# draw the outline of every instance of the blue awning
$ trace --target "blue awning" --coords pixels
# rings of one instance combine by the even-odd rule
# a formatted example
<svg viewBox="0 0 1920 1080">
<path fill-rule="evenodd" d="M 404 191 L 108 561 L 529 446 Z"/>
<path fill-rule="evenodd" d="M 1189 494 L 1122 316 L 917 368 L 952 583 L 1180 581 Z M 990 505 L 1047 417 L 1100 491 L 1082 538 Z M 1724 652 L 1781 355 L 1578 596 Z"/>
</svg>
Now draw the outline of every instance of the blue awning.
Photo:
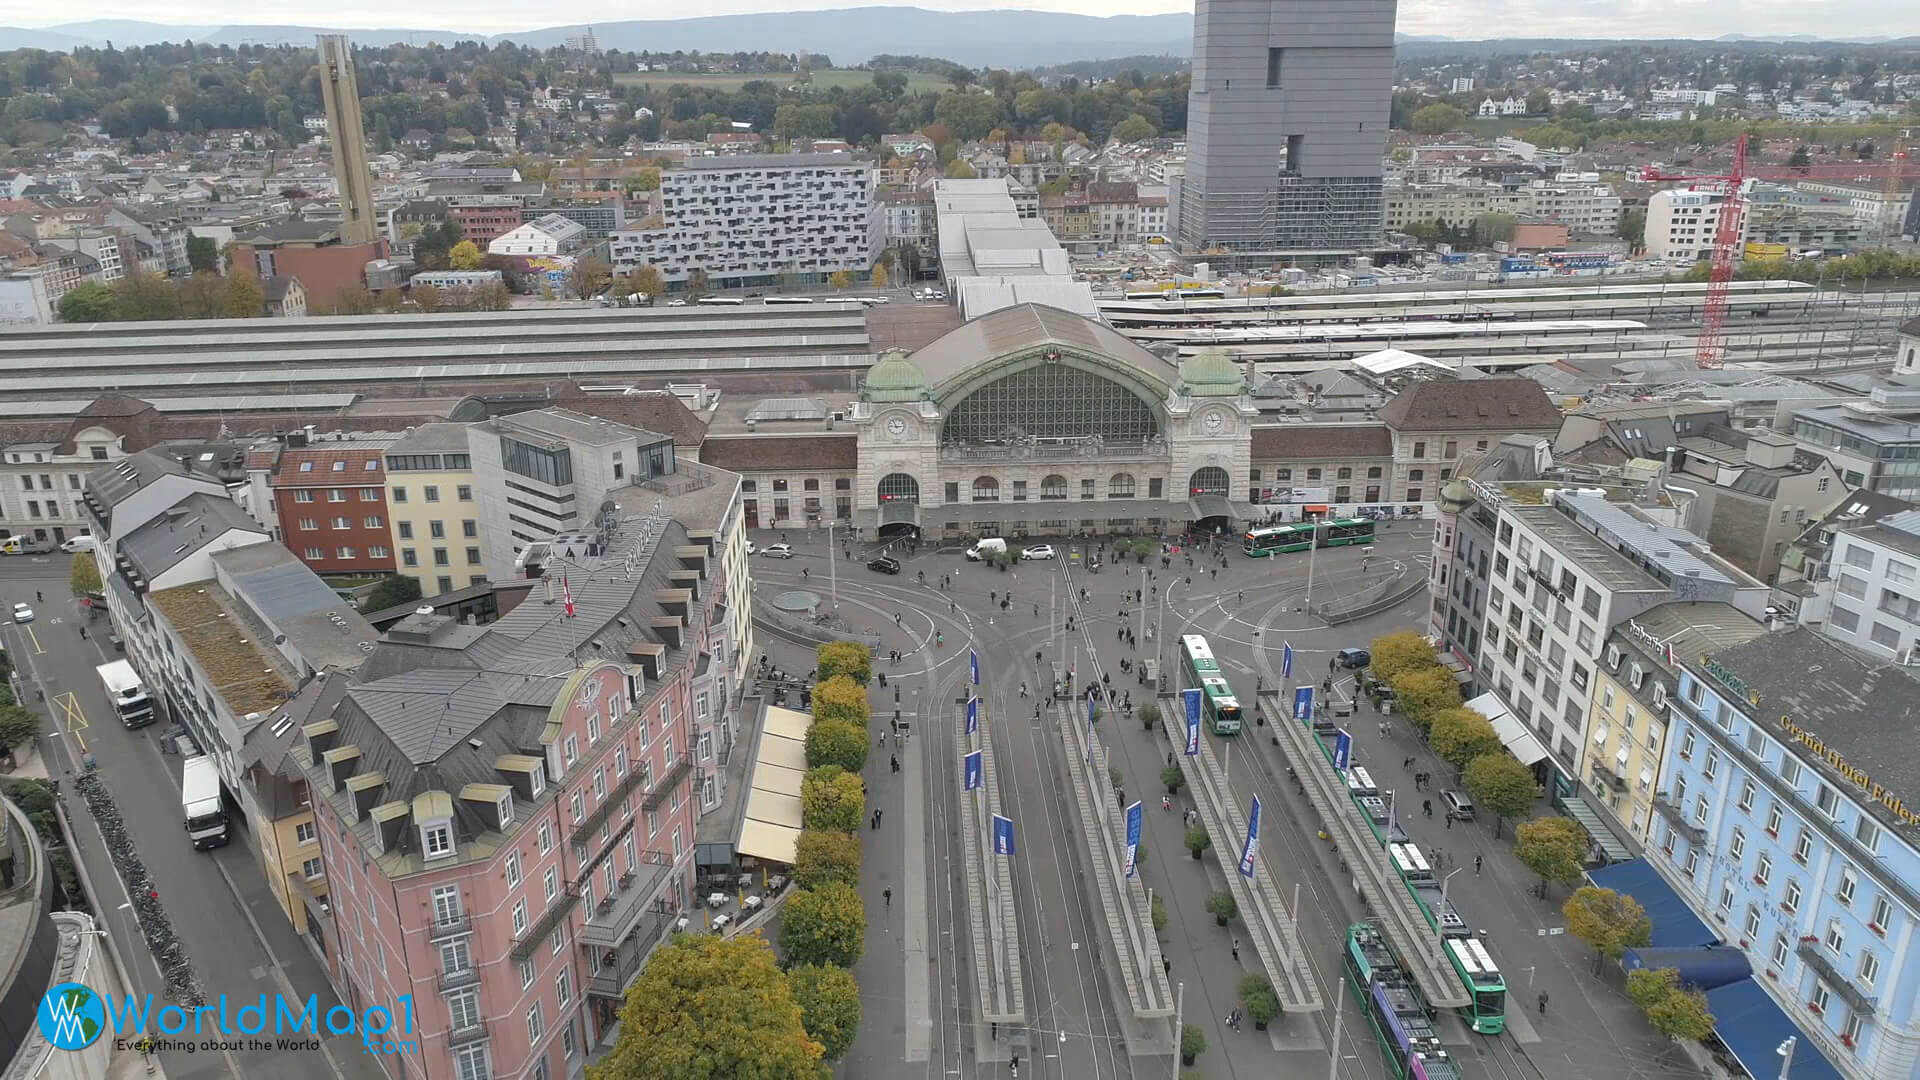
<svg viewBox="0 0 1920 1080">
<path fill-rule="evenodd" d="M 1674 968 L 1682 984 L 1705 991 L 1749 978 L 1753 973 L 1744 951 L 1730 947 L 1701 947 L 1667 948 L 1648 947 L 1626 950 L 1622 965 L 1629 972 L 1642 968 L 1655 969 Z"/>
<path fill-rule="evenodd" d="M 1842 1080 L 1841 1073 L 1822 1055 L 1817 1047 L 1753 979 L 1746 979 L 1707 992 L 1706 997 L 1717 1026 L 1715 1033 L 1754 1080 L 1778 1080 L 1784 1061 L 1777 1049 L 1789 1034 L 1799 1035 L 1790 1069 L 1791 1080 Z"/>
<path fill-rule="evenodd" d="M 1645 858 L 1625 861 L 1589 870 L 1586 876 L 1591 883 L 1632 897 L 1645 909 L 1652 922 L 1651 946 L 1660 948 L 1694 946 L 1717 943 L 1720 939 L 1689 907 Z"/>
</svg>

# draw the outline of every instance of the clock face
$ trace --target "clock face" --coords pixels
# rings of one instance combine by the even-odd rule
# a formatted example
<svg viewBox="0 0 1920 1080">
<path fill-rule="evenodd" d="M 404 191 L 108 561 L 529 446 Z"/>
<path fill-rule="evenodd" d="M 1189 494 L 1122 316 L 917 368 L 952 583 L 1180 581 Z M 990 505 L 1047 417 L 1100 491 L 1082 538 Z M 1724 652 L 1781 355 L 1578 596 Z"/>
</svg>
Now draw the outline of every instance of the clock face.
<svg viewBox="0 0 1920 1080">
<path fill-rule="evenodd" d="M 896 439 L 903 438 L 907 431 L 907 424 L 903 417 L 895 416 L 888 419 L 886 426 L 889 435 Z"/>
<path fill-rule="evenodd" d="M 1214 412 L 1206 415 L 1202 421 L 1205 432 L 1210 435 L 1218 435 L 1225 429 L 1225 418 L 1220 413 Z"/>
</svg>

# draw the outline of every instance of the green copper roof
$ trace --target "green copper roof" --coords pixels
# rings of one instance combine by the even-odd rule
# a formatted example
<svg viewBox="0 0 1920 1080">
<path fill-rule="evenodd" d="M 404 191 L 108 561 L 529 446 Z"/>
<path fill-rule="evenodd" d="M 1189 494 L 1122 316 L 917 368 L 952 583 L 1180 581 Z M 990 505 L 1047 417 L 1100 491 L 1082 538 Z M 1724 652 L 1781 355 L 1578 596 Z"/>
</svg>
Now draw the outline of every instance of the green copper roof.
<svg viewBox="0 0 1920 1080">
<path fill-rule="evenodd" d="M 1180 367 L 1180 379 L 1192 397 L 1234 397 L 1243 392 L 1245 381 L 1244 374 L 1240 367 L 1218 350 L 1208 350 L 1182 360 Z"/>
<path fill-rule="evenodd" d="M 906 350 L 892 349 L 885 351 L 868 371 L 863 383 L 862 396 L 864 400 L 881 402 L 916 401 L 930 389 L 922 370 L 910 359 Z"/>
</svg>

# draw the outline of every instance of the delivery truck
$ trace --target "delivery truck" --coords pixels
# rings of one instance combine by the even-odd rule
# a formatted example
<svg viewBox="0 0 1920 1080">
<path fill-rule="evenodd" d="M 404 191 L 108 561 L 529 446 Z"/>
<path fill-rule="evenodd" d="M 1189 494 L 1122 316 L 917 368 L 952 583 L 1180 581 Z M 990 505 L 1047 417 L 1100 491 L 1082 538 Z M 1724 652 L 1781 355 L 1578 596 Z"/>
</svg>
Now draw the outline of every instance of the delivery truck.
<svg viewBox="0 0 1920 1080">
<path fill-rule="evenodd" d="M 221 797 L 221 780 L 217 765 L 210 756 L 200 755 L 186 759 L 183 766 L 182 797 L 184 824 L 195 850 L 207 850 L 228 844 L 228 821 Z"/>
<path fill-rule="evenodd" d="M 143 727 L 154 722 L 155 716 L 153 701 L 132 665 L 125 659 L 97 666 L 96 671 L 121 722 L 129 729 Z"/>
</svg>

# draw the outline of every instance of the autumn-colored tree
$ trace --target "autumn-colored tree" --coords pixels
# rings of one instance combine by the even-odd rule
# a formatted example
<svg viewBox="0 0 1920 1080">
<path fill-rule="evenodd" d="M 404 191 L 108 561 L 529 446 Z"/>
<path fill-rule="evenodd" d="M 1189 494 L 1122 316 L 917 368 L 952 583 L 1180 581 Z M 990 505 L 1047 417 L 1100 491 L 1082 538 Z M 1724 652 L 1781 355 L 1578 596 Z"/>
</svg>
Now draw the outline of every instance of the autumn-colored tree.
<svg viewBox="0 0 1920 1080">
<path fill-rule="evenodd" d="M 874 289 L 884 289 L 888 287 L 890 279 L 885 263 L 876 263 L 870 274 L 870 283 Z"/>
<path fill-rule="evenodd" d="M 225 276 L 218 294 L 217 306 L 219 316 L 223 318 L 256 318 L 265 316 L 265 298 L 263 288 L 259 278 L 249 271 L 235 271 Z"/>
<path fill-rule="evenodd" d="M 861 777 L 835 765 L 824 765 L 809 770 L 803 778 L 801 795 L 802 807 L 803 828 L 850 832 L 860 827 L 866 811 L 864 782 Z"/>
<path fill-rule="evenodd" d="M 872 651 L 866 646 L 856 641 L 835 641 L 820 645 L 816 652 L 816 672 L 818 680 L 823 682 L 843 675 L 864 688 L 872 678 Z"/>
<path fill-rule="evenodd" d="M 1503 752 L 1485 754 L 1469 763 L 1464 772 L 1463 784 L 1478 807 L 1496 815 L 1496 837 L 1503 834 L 1505 820 L 1526 814 L 1534 802 L 1536 784 L 1532 771 L 1510 755 Z"/>
<path fill-rule="evenodd" d="M 1521 862 L 1541 878 L 1536 893 L 1544 898 L 1550 883 L 1569 885 L 1579 882 L 1588 843 L 1583 828 L 1572 817 L 1550 816 L 1517 825 L 1514 853 Z"/>
<path fill-rule="evenodd" d="M 222 279 L 219 274 L 210 271 L 196 273 L 175 283 L 176 296 L 178 297 L 180 317 L 189 319 L 212 318 L 217 317 Z"/>
<path fill-rule="evenodd" d="M 592 255 L 580 255 L 566 274 L 569 291 L 577 298 L 588 299 L 598 295 L 608 288 L 612 277 L 610 265 L 603 259 Z"/>
<path fill-rule="evenodd" d="M 845 674 L 821 680 L 813 689 L 812 704 L 815 722 L 838 722 L 852 725 L 864 731 L 870 716 L 871 707 L 866 689 Z"/>
<path fill-rule="evenodd" d="M 851 773 L 858 773 L 864 769 L 869 747 L 866 729 L 835 720 L 822 721 L 817 720 L 809 727 L 805 740 L 805 758 L 808 766 L 837 765 Z"/>
<path fill-rule="evenodd" d="M 618 1041 L 605 1059 L 587 1069 L 590 1080 L 625 1080 L 632 1077 L 671 1077 L 677 1080 L 731 1080 L 740 1076 L 774 1080 L 816 1080 L 824 1047 L 808 1035 L 788 978 L 777 967 L 770 944 L 759 936 L 680 935 L 657 948 L 625 998 Z"/>
<path fill-rule="evenodd" d="M 852 274 L 844 270 L 834 272 L 829 275 L 828 284 L 837 291 L 843 291 L 852 284 Z"/>
<path fill-rule="evenodd" d="M 100 593 L 102 589 L 102 582 L 94 555 L 90 552 L 79 552 L 72 556 L 69 579 L 72 592 L 78 597 Z"/>
<path fill-rule="evenodd" d="M 862 1013 L 859 990 L 852 973 L 843 967 L 815 964 L 804 964 L 789 968 L 788 977 L 794 998 L 800 1007 L 804 1027 L 808 1035 L 824 1047 L 824 1057 L 828 1060 L 839 1060 L 850 1047 L 858 1028 Z"/>
<path fill-rule="evenodd" d="M 181 317 L 181 302 L 179 292 L 174 283 L 157 273 L 137 271 L 124 276 L 109 287 L 113 293 L 115 319 L 127 321 L 169 320 Z"/>
<path fill-rule="evenodd" d="M 830 881 L 837 881 L 850 885 L 858 885 L 862 862 L 862 849 L 856 833 L 804 828 L 798 835 L 793 873 L 794 883 L 802 888 L 813 888 Z"/>
<path fill-rule="evenodd" d="M 1628 972 L 1626 992 L 1656 1029 L 1674 1040 L 1698 1040 L 1706 1038 L 1714 1030 L 1715 1022 L 1702 992 L 1680 985 L 1678 969 L 1671 968 L 1650 969 L 1641 968 Z"/>
<path fill-rule="evenodd" d="M 480 269 L 485 255 L 474 241 L 464 239 L 452 245 L 448 252 L 448 261 L 451 268 L 457 271 L 471 271 Z"/>
<path fill-rule="evenodd" d="M 435 313 L 447 306 L 448 295 L 435 286 L 422 283 L 409 286 L 409 299 L 413 308 L 422 313 Z"/>
<path fill-rule="evenodd" d="M 1391 633 L 1375 638 L 1370 645 L 1371 660 L 1369 666 L 1374 676 L 1389 682 L 1397 675 L 1407 671 L 1436 664 L 1434 650 L 1423 635 L 1410 630 Z"/>
<path fill-rule="evenodd" d="M 649 263 L 635 268 L 628 276 L 632 282 L 635 292 L 647 295 L 649 303 L 658 298 L 664 289 L 664 282 L 658 269 Z"/>
<path fill-rule="evenodd" d="M 507 311 L 512 305 L 512 294 L 503 281 L 491 280 L 469 290 L 469 309 L 477 311 Z"/>
<path fill-rule="evenodd" d="M 1650 943 L 1652 923 L 1644 909 L 1633 897 L 1605 888 L 1587 886 L 1578 889 L 1564 902 L 1561 909 L 1568 931 L 1595 950 L 1594 971 L 1598 973 L 1604 960 L 1618 960 L 1628 948 L 1644 947 Z"/>
<path fill-rule="evenodd" d="M 1502 751 L 1503 743 L 1489 720 L 1478 712 L 1463 707 L 1443 710 L 1433 716 L 1428 731 L 1430 746 L 1457 769 L 1464 769 L 1467 764 L 1483 754 Z"/>
<path fill-rule="evenodd" d="M 789 965 L 822 964 L 851 967 L 863 954 L 866 923 L 863 901 L 852 887 L 840 882 L 829 882 L 813 888 L 798 890 L 788 901 L 783 914 L 781 945 Z"/>
<path fill-rule="evenodd" d="M 1457 681 L 1450 672 L 1438 664 L 1403 672 L 1390 680 L 1395 696 L 1395 707 L 1409 719 L 1423 734 L 1427 732 L 1434 717 L 1446 710 L 1458 708 L 1462 704 Z"/>
<path fill-rule="evenodd" d="M 950 179 L 969 179 L 977 177 L 977 172 L 966 159 L 956 156 L 947 166 L 945 172 L 946 177 Z"/>
</svg>

